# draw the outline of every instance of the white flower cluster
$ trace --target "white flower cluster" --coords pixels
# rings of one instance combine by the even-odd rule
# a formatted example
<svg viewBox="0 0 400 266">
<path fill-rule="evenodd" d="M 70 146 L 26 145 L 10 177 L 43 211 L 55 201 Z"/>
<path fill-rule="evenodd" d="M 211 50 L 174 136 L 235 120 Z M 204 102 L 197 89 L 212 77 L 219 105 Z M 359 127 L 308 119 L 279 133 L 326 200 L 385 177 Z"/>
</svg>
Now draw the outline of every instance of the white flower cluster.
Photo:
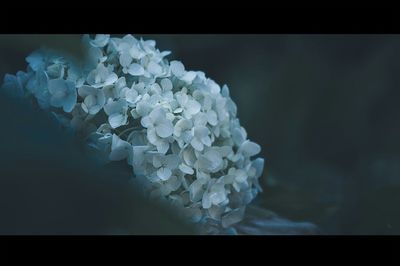
<svg viewBox="0 0 400 266">
<path fill-rule="evenodd" d="M 187 71 L 180 61 L 169 61 L 164 58 L 171 52 L 161 52 L 157 49 L 153 40 L 139 40 L 130 35 L 120 38 L 112 38 L 108 35 L 96 35 L 93 40 L 86 34 L 82 39 L 87 49 L 87 59 L 83 65 L 78 65 L 58 54 L 45 50 L 40 50 L 27 57 L 28 67 L 27 73 L 19 71 L 16 76 L 6 75 L 3 88 L 17 95 L 34 95 L 40 107 L 51 111 L 66 125 L 85 134 L 91 145 L 101 152 L 107 155 L 110 161 L 126 160 L 133 169 L 134 175 L 151 197 L 159 198 L 171 202 L 196 222 L 212 219 L 227 228 L 241 220 L 246 206 L 261 189 L 258 182 L 263 170 L 264 162 L 263 158 L 251 159 L 261 151 L 259 145 L 247 139 L 247 134 L 236 117 L 237 109 L 230 97 L 228 88 L 225 84 L 222 88 L 200 71 Z"/>
</svg>

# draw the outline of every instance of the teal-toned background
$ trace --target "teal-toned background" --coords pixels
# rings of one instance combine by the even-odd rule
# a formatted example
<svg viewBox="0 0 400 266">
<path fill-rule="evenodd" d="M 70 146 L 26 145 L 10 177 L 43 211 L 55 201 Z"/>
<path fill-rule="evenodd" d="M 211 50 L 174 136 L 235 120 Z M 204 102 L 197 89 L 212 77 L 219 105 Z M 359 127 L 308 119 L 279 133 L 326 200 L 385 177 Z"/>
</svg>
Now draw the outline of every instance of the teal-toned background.
<svg viewBox="0 0 400 266">
<path fill-rule="evenodd" d="M 226 83 L 230 88 L 232 97 L 238 106 L 238 115 L 242 125 L 246 128 L 249 138 L 262 146 L 262 155 L 267 159 L 263 181 L 264 192 L 256 199 L 257 203 L 285 217 L 298 221 L 311 221 L 319 225 L 324 233 L 333 234 L 400 234 L 400 143 L 399 139 L 400 133 L 400 35 L 161 35 L 157 34 L 147 35 L 134 34 L 143 38 L 156 40 L 158 49 L 173 51 L 169 58 L 181 60 L 187 69 L 203 71 L 221 85 Z M 0 74 L 12 73 L 25 68 L 24 57 L 43 43 L 66 50 L 70 53 L 79 55 L 79 35 L 30 36 L 4 35 L 0 37 Z"/>
</svg>

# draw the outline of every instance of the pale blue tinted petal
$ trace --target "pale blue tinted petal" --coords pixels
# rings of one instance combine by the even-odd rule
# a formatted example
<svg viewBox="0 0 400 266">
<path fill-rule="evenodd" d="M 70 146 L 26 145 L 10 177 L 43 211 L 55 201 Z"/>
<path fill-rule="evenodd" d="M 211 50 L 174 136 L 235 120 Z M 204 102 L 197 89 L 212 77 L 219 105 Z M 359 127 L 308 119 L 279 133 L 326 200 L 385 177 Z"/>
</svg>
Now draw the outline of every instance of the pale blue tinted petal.
<svg viewBox="0 0 400 266">
<path fill-rule="evenodd" d="M 157 144 L 157 150 L 159 153 L 166 154 L 169 149 L 169 143 L 166 141 L 159 141 Z"/>
<path fill-rule="evenodd" d="M 199 180 L 195 180 L 189 187 L 189 193 L 190 199 L 192 202 L 196 202 L 202 199 L 204 191 L 202 187 L 203 187 L 203 185 Z"/>
<path fill-rule="evenodd" d="M 157 175 L 160 179 L 164 181 L 169 179 L 172 173 L 170 169 L 165 167 L 161 167 L 161 168 L 157 170 Z"/>
<path fill-rule="evenodd" d="M 170 69 L 173 74 L 178 77 L 180 77 L 184 75 L 185 73 L 185 69 L 183 64 L 179 61 L 171 61 L 170 64 Z"/>
<path fill-rule="evenodd" d="M 168 91 L 172 90 L 173 86 L 173 85 L 170 79 L 166 78 L 165 78 L 161 80 L 160 84 L 162 88 L 164 91 Z"/>
<path fill-rule="evenodd" d="M 127 120 L 127 116 L 119 113 L 114 113 L 116 114 L 111 114 L 108 118 L 109 123 L 112 128 L 116 128 L 125 124 Z"/>
<path fill-rule="evenodd" d="M 186 112 L 187 112 L 191 115 L 195 115 L 196 114 L 200 111 L 201 107 L 200 103 L 196 102 L 198 101 L 192 100 L 188 100 L 188 101 L 185 106 Z"/>
<path fill-rule="evenodd" d="M 256 143 L 252 142 L 248 140 L 245 140 L 240 147 L 240 151 L 246 156 L 252 156 L 257 154 L 261 151 L 261 147 Z"/>
<path fill-rule="evenodd" d="M 179 157 L 177 155 L 171 154 L 170 155 L 166 155 L 165 159 L 165 163 L 166 167 L 168 167 L 170 169 L 174 169 L 178 167 L 179 161 Z"/>
<path fill-rule="evenodd" d="M 192 147 L 198 151 L 202 151 L 204 147 L 202 143 L 196 138 L 193 138 L 190 143 Z"/>
<path fill-rule="evenodd" d="M 119 63 L 120 61 L 121 66 L 126 67 L 127 67 L 131 64 L 133 59 L 128 52 L 122 52 L 119 58 Z"/>
<path fill-rule="evenodd" d="M 194 170 L 190 167 L 183 163 L 179 165 L 179 169 L 184 173 L 191 175 L 194 174 Z"/>
<path fill-rule="evenodd" d="M 97 34 L 95 37 L 95 39 L 90 41 L 90 44 L 94 46 L 95 47 L 103 47 L 107 45 L 109 41 L 110 37 L 110 35 L 108 34 Z"/>
<path fill-rule="evenodd" d="M 132 75 L 133 76 L 139 76 L 143 75 L 145 71 L 144 72 L 144 68 L 140 65 L 136 63 L 134 63 L 130 65 L 128 69 L 128 73 Z"/>
<path fill-rule="evenodd" d="M 263 171 L 264 165 L 264 159 L 262 158 L 258 158 L 256 159 L 252 162 L 252 166 L 256 169 L 256 176 L 257 178 L 261 176 Z"/>
<path fill-rule="evenodd" d="M 165 138 L 171 136 L 173 132 L 174 128 L 172 122 L 166 119 L 165 120 L 158 124 L 155 128 L 158 136 Z"/>
<path fill-rule="evenodd" d="M 150 61 L 147 67 L 148 72 L 152 74 L 153 75 L 157 75 L 155 76 L 162 74 L 162 67 L 158 64 L 152 61 Z"/>
<path fill-rule="evenodd" d="M 151 119 L 150 120 L 149 116 L 146 116 L 142 118 L 141 121 L 141 125 L 146 128 L 151 127 L 153 125 Z"/>
</svg>

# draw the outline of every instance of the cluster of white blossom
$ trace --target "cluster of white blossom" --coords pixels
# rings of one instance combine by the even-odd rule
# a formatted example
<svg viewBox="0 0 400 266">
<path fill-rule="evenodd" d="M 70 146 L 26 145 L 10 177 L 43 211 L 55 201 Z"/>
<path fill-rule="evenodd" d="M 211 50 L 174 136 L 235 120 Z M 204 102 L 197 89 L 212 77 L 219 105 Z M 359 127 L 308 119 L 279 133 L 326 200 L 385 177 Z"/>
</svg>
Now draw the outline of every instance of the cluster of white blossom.
<svg viewBox="0 0 400 266">
<path fill-rule="evenodd" d="M 85 135 L 91 146 L 107 156 L 110 161 L 126 160 L 132 167 L 135 179 L 139 180 L 145 191 L 153 198 L 159 198 L 172 203 L 195 222 L 205 221 L 211 219 L 220 223 L 223 228 L 227 228 L 243 219 L 245 207 L 261 189 L 258 182 L 263 170 L 264 162 L 262 158 L 251 159 L 261 151 L 259 145 L 247 139 L 246 131 L 240 125 L 235 104 L 230 97 L 228 87 L 219 85 L 200 71 L 187 71 L 181 62 L 165 60 L 170 51 L 160 52 L 155 46 L 155 41 L 138 39 L 129 34 L 121 38 L 113 38 L 108 35 L 96 35 L 93 40 L 86 34 L 82 39 L 87 51 L 87 57 L 84 64 L 75 64 L 62 55 L 46 50 L 41 50 L 33 53 L 26 58 L 29 64 L 27 72 L 18 72 L 15 76 L 6 74 L 3 88 L 16 95 L 28 96 L 33 95 L 41 108 L 51 110 L 62 123 Z"/>
</svg>

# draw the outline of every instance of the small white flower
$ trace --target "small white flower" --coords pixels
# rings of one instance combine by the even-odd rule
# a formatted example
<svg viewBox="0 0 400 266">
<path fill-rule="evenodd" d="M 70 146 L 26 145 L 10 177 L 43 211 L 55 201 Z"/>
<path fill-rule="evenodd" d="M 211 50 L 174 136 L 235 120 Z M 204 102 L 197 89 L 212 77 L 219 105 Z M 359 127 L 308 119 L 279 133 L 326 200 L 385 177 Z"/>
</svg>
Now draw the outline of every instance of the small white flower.
<svg viewBox="0 0 400 266">
<path fill-rule="evenodd" d="M 97 68 L 91 71 L 88 76 L 87 79 L 88 84 L 96 88 L 98 88 L 114 84 L 118 79 L 118 77 L 111 69 L 106 67 L 101 63 L 97 66 Z"/>
<path fill-rule="evenodd" d="M 108 121 L 112 128 L 117 128 L 127 123 L 127 117 L 128 119 L 127 112 L 128 108 L 126 100 L 122 99 L 120 99 L 116 101 L 111 100 L 104 106 L 104 110 L 105 112 L 108 116 Z"/>
<path fill-rule="evenodd" d="M 167 155 L 160 154 L 160 155 L 153 156 L 153 165 L 157 170 L 157 176 L 163 181 L 167 180 L 171 177 L 172 173 L 172 171 L 176 169 L 178 165 L 179 161 L 179 157 L 173 154 Z"/>
<path fill-rule="evenodd" d="M 210 147 L 212 143 L 209 135 L 210 133 L 210 131 L 207 127 L 203 126 L 197 126 L 192 129 L 192 131 L 193 137 L 190 143 L 192 147 L 198 151 L 202 151 L 204 149 L 204 145 Z"/>
<path fill-rule="evenodd" d="M 197 163 L 197 167 L 202 171 L 206 173 L 215 173 L 219 171 L 223 166 L 223 160 L 221 154 L 215 150 L 210 150 L 199 156 Z"/>
<path fill-rule="evenodd" d="M 92 87 L 91 86 L 83 85 L 78 89 L 78 93 L 84 100 L 82 104 L 82 109 L 86 112 L 90 114 L 95 114 L 99 112 L 103 107 L 105 103 L 105 96 L 103 90 Z"/>
<path fill-rule="evenodd" d="M 186 89 L 185 87 L 182 91 L 175 94 L 176 99 L 179 105 L 179 107 L 173 111 L 175 112 L 173 113 L 180 113 L 182 112 L 185 118 L 192 119 L 190 118 L 200 112 L 201 108 L 201 105 L 195 100 L 190 98 L 186 93 Z"/>
<path fill-rule="evenodd" d="M 149 129 L 154 129 L 157 135 L 161 138 L 166 138 L 172 135 L 174 128 L 174 127 L 171 121 L 167 118 L 165 110 L 161 108 L 157 108 L 152 111 L 151 111 L 149 115 L 142 118 L 141 121 L 142 126 Z"/>
</svg>

